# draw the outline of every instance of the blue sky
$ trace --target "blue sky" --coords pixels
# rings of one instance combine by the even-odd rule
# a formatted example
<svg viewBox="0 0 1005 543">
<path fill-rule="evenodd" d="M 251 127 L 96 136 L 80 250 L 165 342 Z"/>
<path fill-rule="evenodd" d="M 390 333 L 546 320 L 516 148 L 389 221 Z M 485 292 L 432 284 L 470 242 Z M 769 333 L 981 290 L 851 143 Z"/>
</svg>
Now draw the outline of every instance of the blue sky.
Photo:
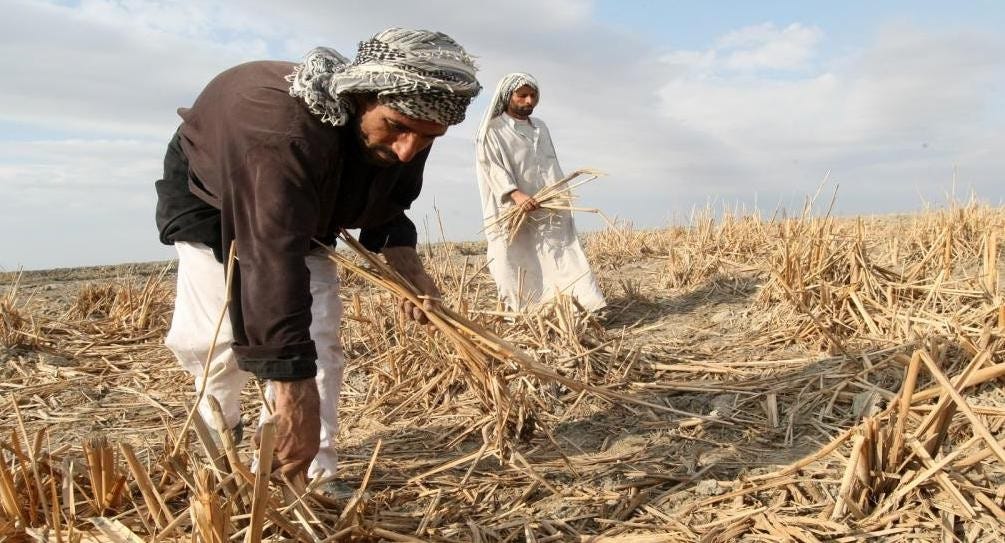
<svg viewBox="0 0 1005 543">
<path fill-rule="evenodd" d="M 768 213 L 780 204 L 796 210 L 826 175 L 839 189 L 837 211 L 843 214 L 904 212 L 919 209 L 925 201 L 940 203 L 953 188 L 997 204 L 1005 197 L 1005 133 L 1005 9 L 997 2 L 619 2 L 604 0 L 511 0 L 493 10 L 466 0 L 351 2 L 333 0 L 154 2 L 132 0 L 61 2 L 7 0 L 0 28 L 0 175 L 0 270 L 130 262 L 171 258 L 172 249 L 158 245 L 153 224 L 153 181 L 158 177 L 166 141 L 177 125 L 176 107 L 188 105 L 212 76 L 235 63 L 262 58 L 295 60 L 314 45 L 329 45 L 352 57 L 356 42 L 390 25 L 445 30 L 479 58 L 481 83 L 489 90 L 508 71 L 529 71 L 542 83 L 542 101 L 536 113 L 549 123 L 563 168 L 595 167 L 610 174 L 582 189 L 581 202 L 643 227 L 682 221 L 696 205 L 755 205 Z M 470 107 L 468 119 L 436 143 L 427 168 L 426 187 L 411 214 L 416 223 L 436 225 L 439 212 L 448 239 L 477 239 L 480 216 L 472 159 L 472 137 L 487 101 L 487 91 Z M 580 218 L 582 228 L 601 227 L 594 216 Z"/>
<path fill-rule="evenodd" d="M 725 34 L 735 29 L 767 22 L 805 22 L 830 30 L 829 47 L 855 47 L 880 27 L 896 21 L 937 29 L 946 29 L 956 26 L 966 29 L 982 28 L 988 31 L 998 31 L 1005 23 L 1005 12 L 998 1 L 990 0 L 952 2 L 929 0 L 890 0 L 831 2 L 760 0 L 740 0 L 700 2 L 677 0 L 601 0 L 595 4 L 594 18 L 632 33 L 644 34 L 647 40 L 662 46 L 693 49 L 707 46 L 711 38 Z M 825 47 L 823 53 L 834 51 Z"/>
</svg>

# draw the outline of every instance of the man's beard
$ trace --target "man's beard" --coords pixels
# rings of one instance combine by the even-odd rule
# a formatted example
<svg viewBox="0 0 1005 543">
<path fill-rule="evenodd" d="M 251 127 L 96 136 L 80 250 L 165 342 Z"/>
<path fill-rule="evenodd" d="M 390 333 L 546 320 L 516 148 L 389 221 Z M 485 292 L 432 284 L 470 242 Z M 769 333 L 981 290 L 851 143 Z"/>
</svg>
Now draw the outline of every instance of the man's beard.
<svg viewBox="0 0 1005 543">
<path fill-rule="evenodd" d="M 361 121 L 358 116 L 355 120 L 355 131 L 360 151 L 363 161 L 374 166 L 385 167 L 398 166 L 401 162 L 391 147 L 384 145 L 373 145 L 369 144 L 361 126 Z"/>
<path fill-rule="evenodd" d="M 512 113 L 518 116 L 523 117 L 529 117 L 533 112 L 535 106 L 511 106 Z"/>
<path fill-rule="evenodd" d="M 383 145 L 375 146 L 367 146 L 364 141 L 362 149 L 364 161 L 376 166 L 387 167 L 396 166 L 402 163 L 391 148 Z"/>
</svg>

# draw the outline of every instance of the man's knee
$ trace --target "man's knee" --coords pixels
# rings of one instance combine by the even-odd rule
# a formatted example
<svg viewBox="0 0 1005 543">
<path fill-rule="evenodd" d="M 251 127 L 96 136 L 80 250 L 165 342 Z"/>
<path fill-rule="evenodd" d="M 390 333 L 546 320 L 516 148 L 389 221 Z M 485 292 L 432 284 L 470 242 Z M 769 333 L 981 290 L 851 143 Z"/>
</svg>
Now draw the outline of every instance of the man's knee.
<svg viewBox="0 0 1005 543">
<path fill-rule="evenodd" d="M 165 336 L 164 345 L 170 350 L 180 359 L 191 355 L 192 349 L 191 341 L 186 338 L 184 334 L 177 332 L 173 326 Z"/>
<path fill-rule="evenodd" d="M 164 343 L 167 348 L 173 352 L 176 357 L 185 367 L 194 366 L 200 367 L 204 364 L 212 346 L 211 338 L 201 337 L 208 334 L 193 334 L 183 330 L 172 328 L 165 337 Z M 229 341 L 225 342 L 218 342 L 213 350 L 214 358 L 229 347 Z"/>
</svg>

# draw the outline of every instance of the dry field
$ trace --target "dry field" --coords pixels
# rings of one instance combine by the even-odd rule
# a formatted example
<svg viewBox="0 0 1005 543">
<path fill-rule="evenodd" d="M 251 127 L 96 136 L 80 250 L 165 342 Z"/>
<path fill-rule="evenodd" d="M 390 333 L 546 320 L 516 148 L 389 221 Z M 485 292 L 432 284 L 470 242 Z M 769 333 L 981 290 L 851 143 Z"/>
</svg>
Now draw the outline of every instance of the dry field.
<svg viewBox="0 0 1005 543">
<path fill-rule="evenodd" d="M 185 425 L 193 385 L 161 344 L 172 306 L 173 267 L 166 263 L 1 275 L 0 280 L 0 541 L 318 541 L 795 541 L 1002 541 L 1005 536 L 1005 307 L 998 275 L 1005 210 L 967 201 L 907 216 L 845 219 L 696 213 L 689 227 L 644 232 L 625 224 L 586 237 L 587 249 L 612 308 L 601 320 L 579 318 L 565 299 L 534 317 L 501 314 L 484 263 L 484 245 L 439 243 L 421 249 L 448 300 L 435 333 L 396 318 L 392 294 L 344 265 L 346 382 L 342 397 L 341 477 L 357 493 L 336 499 L 279 480 L 270 484 L 250 471 L 251 440 L 219 450 L 206 436 L 206 420 Z M 245 421 L 257 420 L 259 388 L 248 386 Z M 341 250 L 340 259 L 372 269 L 362 258 Z"/>
</svg>

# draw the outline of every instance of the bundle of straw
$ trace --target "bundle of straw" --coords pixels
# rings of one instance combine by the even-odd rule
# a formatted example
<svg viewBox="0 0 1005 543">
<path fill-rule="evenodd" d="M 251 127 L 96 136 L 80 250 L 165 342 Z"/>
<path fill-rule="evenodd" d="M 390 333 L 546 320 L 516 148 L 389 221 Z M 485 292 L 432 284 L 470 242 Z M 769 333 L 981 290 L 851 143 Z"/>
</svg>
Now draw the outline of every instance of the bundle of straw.
<svg viewBox="0 0 1005 543">
<path fill-rule="evenodd" d="M 574 197 L 572 190 L 605 174 L 597 170 L 587 168 L 576 170 L 562 179 L 543 188 L 531 197 L 538 203 L 539 208 L 554 211 L 575 211 L 596 213 L 607 219 L 599 209 L 593 208 L 576 207 L 572 205 Z M 507 208 L 486 224 L 484 230 L 502 227 L 507 234 L 508 243 L 512 243 L 519 229 L 530 216 L 530 212 L 519 206 L 514 205 Z M 590 176 L 573 184 L 569 184 L 578 176 Z"/>
<path fill-rule="evenodd" d="M 610 401 L 640 405 L 662 412 L 669 412 L 688 417 L 707 418 L 578 381 L 559 374 L 552 369 L 539 363 L 522 350 L 483 327 L 442 304 L 436 304 L 430 310 L 423 307 L 424 298 L 408 280 L 343 230 L 338 237 L 365 260 L 369 267 L 362 266 L 346 255 L 329 249 L 329 259 L 374 285 L 410 302 L 423 310 L 430 323 L 453 344 L 458 353 L 453 362 L 458 365 L 462 375 L 481 402 L 481 407 L 492 427 L 482 434 L 501 452 L 509 450 L 508 437 L 526 435 L 534 421 L 530 403 L 525 395 L 513 395 L 509 386 L 522 372 L 545 382 L 556 382 L 573 390 L 600 396 Z"/>
</svg>

